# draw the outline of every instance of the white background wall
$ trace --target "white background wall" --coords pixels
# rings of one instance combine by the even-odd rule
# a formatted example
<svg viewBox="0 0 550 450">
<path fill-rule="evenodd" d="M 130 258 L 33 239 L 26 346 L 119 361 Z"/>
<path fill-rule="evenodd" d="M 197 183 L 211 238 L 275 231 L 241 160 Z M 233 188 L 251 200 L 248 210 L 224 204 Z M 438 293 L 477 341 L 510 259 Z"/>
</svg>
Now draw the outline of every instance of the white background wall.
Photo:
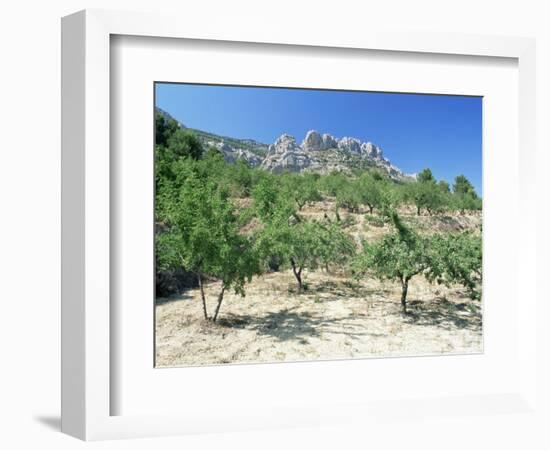
<svg viewBox="0 0 550 450">
<path fill-rule="evenodd" d="M 194 1 L 142 0 L 67 0 L 47 1 L 20 0 L 4 2 L 0 10 L 0 81 L 0 189 L 3 213 L 0 222 L 0 341 L 1 345 L 0 396 L 0 448 L 82 448 L 85 444 L 59 433 L 60 253 L 60 17 L 83 8 L 180 11 L 183 27 L 186 20 L 205 20 L 205 26 L 215 26 L 217 21 L 232 20 L 238 26 L 249 20 L 275 21 L 285 27 L 323 27 L 329 33 L 337 33 L 340 26 L 366 28 L 383 24 L 392 29 L 464 32 L 538 37 L 538 129 L 540 206 L 549 205 L 549 200 L 545 166 L 549 166 L 550 131 L 550 17 L 545 0 L 470 0 L 452 1 L 432 0 L 295 1 L 198 0 Z M 349 447 L 388 448 L 548 448 L 550 438 L 545 431 L 550 421 L 535 421 L 528 417 L 500 416 L 426 422 L 411 420 L 398 425 L 370 427 L 367 423 L 362 430 L 337 427 L 237 434 L 93 443 L 94 448 L 234 448 L 345 448 Z M 546 347 L 540 350 L 542 375 L 549 379 L 549 332 L 542 328 L 541 335 Z M 544 276 L 545 255 L 549 254 L 548 238 L 540 236 L 539 272 Z M 541 211 L 539 224 L 548 226 L 548 212 Z M 539 314 L 544 315 L 550 308 L 543 304 Z M 541 390 L 548 404 L 548 388 Z"/>
</svg>

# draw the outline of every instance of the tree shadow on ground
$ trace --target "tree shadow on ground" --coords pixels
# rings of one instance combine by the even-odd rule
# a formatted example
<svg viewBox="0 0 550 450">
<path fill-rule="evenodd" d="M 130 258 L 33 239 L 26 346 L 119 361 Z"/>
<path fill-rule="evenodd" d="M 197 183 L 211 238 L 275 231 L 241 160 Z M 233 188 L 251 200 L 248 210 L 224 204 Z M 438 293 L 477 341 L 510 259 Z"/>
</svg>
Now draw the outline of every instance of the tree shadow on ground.
<svg viewBox="0 0 550 450">
<path fill-rule="evenodd" d="M 292 309 L 284 309 L 278 312 L 271 312 L 264 316 L 260 322 L 252 324 L 252 328 L 260 335 L 264 335 L 272 337 L 280 341 L 285 341 L 310 337 L 320 337 L 322 333 L 322 329 L 326 324 L 326 320 L 320 318 L 308 312 L 296 312 Z"/>
<path fill-rule="evenodd" d="M 155 298 L 155 305 L 160 305 L 173 302 L 192 300 L 194 297 L 191 295 L 186 291 L 183 292 L 179 294 L 174 294 L 170 296 L 166 297 L 159 297 Z"/>
<path fill-rule="evenodd" d="M 322 334 L 320 329 L 326 321 L 307 312 L 296 312 L 295 307 L 275 312 L 271 312 L 260 317 L 256 317 L 249 315 L 244 315 L 226 314 L 226 316 L 218 321 L 219 325 L 234 328 L 244 328 L 255 331 L 260 335 L 265 335 L 273 337 L 280 341 L 285 341 L 295 339 L 302 339 L 308 337 L 318 337 Z"/>
<path fill-rule="evenodd" d="M 311 286 L 307 291 L 300 294 L 305 299 L 322 302 L 338 301 L 349 296 L 365 298 L 366 303 L 370 299 L 378 305 L 385 303 L 383 309 L 388 313 L 402 318 L 401 324 L 441 328 L 445 330 L 460 329 L 480 331 L 482 326 L 481 303 L 472 302 L 465 292 L 457 292 L 458 297 L 457 301 L 449 301 L 443 296 L 424 301 L 411 299 L 408 303 L 409 311 L 404 317 L 401 312 L 401 307 L 397 299 L 392 297 L 392 290 L 385 288 L 362 287 L 359 283 L 347 282 L 321 281 Z M 304 310 L 297 305 L 274 312 L 269 312 L 260 316 L 227 313 L 219 319 L 218 325 L 229 328 L 253 330 L 260 336 L 270 336 L 278 341 L 301 340 L 313 337 L 325 337 L 329 335 L 345 335 L 352 339 L 374 338 L 387 336 L 387 333 L 371 332 L 364 324 L 364 315 L 354 311 L 339 317 L 327 317 L 318 312 Z"/>
<path fill-rule="evenodd" d="M 481 304 L 469 303 L 463 302 L 459 303 L 451 302 L 442 296 L 429 302 L 419 301 L 409 301 L 409 310 L 406 316 L 406 323 L 423 326 L 436 326 L 440 328 L 449 330 L 453 328 L 461 329 L 465 329 L 477 331 L 481 329 L 482 325 Z"/>
<path fill-rule="evenodd" d="M 303 340 L 307 338 L 326 336 L 331 334 L 338 335 L 345 335 L 352 339 L 359 339 L 366 336 L 380 337 L 384 334 L 370 332 L 365 329 L 359 329 L 354 322 L 361 321 L 362 317 L 351 314 L 341 317 L 332 318 L 297 310 L 297 306 L 276 312 L 272 312 L 260 317 L 256 317 L 249 315 L 242 315 L 228 314 L 218 321 L 219 325 L 236 329 L 246 329 L 255 331 L 260 336 L 269 336 L 281 342 L 292 340 Z M 336 324 L 341 325 L 336 329 L 332 328 Z"/>
</svg>

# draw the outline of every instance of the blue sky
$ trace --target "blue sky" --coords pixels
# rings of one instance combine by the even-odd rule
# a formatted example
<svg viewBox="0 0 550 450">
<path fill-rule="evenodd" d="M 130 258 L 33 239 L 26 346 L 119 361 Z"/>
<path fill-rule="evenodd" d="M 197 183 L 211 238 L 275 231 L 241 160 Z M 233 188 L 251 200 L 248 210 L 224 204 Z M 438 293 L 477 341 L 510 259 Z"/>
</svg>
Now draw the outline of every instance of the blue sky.
<svg viewBox="0 0 550 450">
<path fill-rule="evenodd" d="M 436 177 L 451 182 L 456 175 L 464 174 L 481 195 L 482 165 L 482 97 L 315 90 L 197 85 L 156 83 L 156 105 L 165 110 L 186 126 L 237 138 L 251 138 L 268 144 L 284 133 L 292 134 L 300 143 L 308 130 L 314 129 L 322 133 L 329 133 L 337 137 L 349 136 L 377 144 L 394 164 L 407 173 L 416 173 L 429 166 Z"/>
</svg>

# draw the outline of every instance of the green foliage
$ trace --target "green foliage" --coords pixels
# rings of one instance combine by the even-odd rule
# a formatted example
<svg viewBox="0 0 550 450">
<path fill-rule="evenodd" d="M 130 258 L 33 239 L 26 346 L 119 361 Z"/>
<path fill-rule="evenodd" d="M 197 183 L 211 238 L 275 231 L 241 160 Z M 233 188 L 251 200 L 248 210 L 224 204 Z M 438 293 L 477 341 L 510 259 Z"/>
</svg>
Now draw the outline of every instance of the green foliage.
<svg viewBox="0 0 550 450">
<path fill-rule="evenodd" d="M 472 298 L 480 298 L 482 277 L 482 255 L 481 236 L 470 232 L 443 234 L 438 234 L 431 236 L 421 236 L 402 222 L 398 215 L 394 212 L 389 216 L 395 231 L 373 244 L 363 242 L 363 251 L 357 255 L 352 266 L 357 277 L 366 274 L 370 274 L 382 280 L 387 279 L 400 280 L 402 287 L 401 301 L 404 313 L 407 307 L 406 302 L 408 283 L 412 277 L 421 274 L 425 275 L 428 281 L 434 281 L 448 285 L 455 283 L 463 285 L 468 291 Z"/>
<path fill-rule="evenodd" d="M 197 160 L 201 158 L 203 154 L 203 149 L 199 140 L 191 131 L 181 128 L 175 120 L 166 118 L 165 116 L 157 112 L 155 116 L 155 176 L 156 192 L 159 193 L 165 192 L 174 187 L 177 179 L 181 177 L 181 171 L 186 172 L 187 168 L 184 160 L 188 159 Z"/>
<path fill-rule="evenodd" d="M 299 210 L 301 210 L 307 203 L 321 200 L 322 198 L 317 186 L 318 175 L 307 173 L 303 174 L 287 173 L 280 176 L 283 191 L 286 196 L 294 200 Z"/>
<path fill-rule="evenodd" d="M 395 279 L 404 280 L 409 279 L 425 270 L 429 267 L 427 256 L 427 240 L 415 232 L 404 224 L 395 212 L 390 217 L 395 230 L 374 244 L 363 243 L 364 249 L 357 259 L 354 267 L 360 274 L 370 269 L 379 279 Z"/>
<path fill-rule="evenodd" d="M 232 183 L 233 192 L 235 196 L 244 197 L 250 196 L 254 183 L 254 177 L 253 170 L 246 161 L 242 160 L 238 160 L 234 165 L 234 166 L 228 175 Z"/>
<path fill-rule="evenodd" d="M 158 261 L 161 268 L 182 267 L 197 274 L 200 284 L 204 277 L 212 277 L 221 280 L 222 287 L 213 321 L 217 318 L 224 290 L 233 288 L 236 293 L 244 295 L 244 286 L 259 269 L 258 260 L 250 242 L 238 232 L 236 213 L 227 191 L 212 181 L 202 179 L 189 167 L 184 183 L 170 192 L 163 192 L 163 198 L 157 215 L 168 224 L 168 231 L 158 234 L 156 240 Z M 205 301 L 203 296 L 204 316 L 208 318 Z"/>
<path fill-rule="evenodd" d="M 393 233 L 386 236 L 374 245 L 365 244 L 365 251 L 362 256 L 358 261 L 357 269 L 366 268 L 372 268 L 373 273 L 380 279 L 399 279 L 400 281 L 412 278 L 416 274 L 420 273 L 428 267 L 425 250 L 424 239 L 417 236 L 413 239 L 406 240 L 398 233 Z"/>
<path fill-rule="evenodd" d="M 401 202 L 403 197 L 397 184 L 376 170 L 371 169 L 367 171 L 356 171 L 356 178 L 353 178 L 340 172 L 333 172 L 320 178 L 318 184 L 322 192 L 328 195 L 336 197 L 336 207 L 346 209 L 351 212 L 357 213 L 361 205 L 367 206 L 371 214 L 376 208 L 381 212 L 386 209 L 398 206 Z"/>
<path fill-rule="evenodd" d="M 173 119 L 169 119 L 162 114 L 156 111 L 155 116 L 155 146 L 166 146 L 167 142 L 169 138 L 174 132 L 180 128 L 179 124 Z"/>
<path fill-rule="evenodd" d="M 469 180 L 463 175 L 458 175 L 455 179 L 453 186 L 453 192 L 456 194 L 467 194 L 473 197 L 478 197 L 473 186 Z"/>
<path fill-rule="evenodd" d="M 467 211 L 477 211 L 482 209 L 482 201 L 480 198 L 472 196 L 471 194 L 453 194 L 452 198 L 452 202 L 454 209 L 458 210 L 463 214 Z"/>
<path fill-rule="evenodd" d="M 183 157 L 189 157 L 195 159 L 200 159 L 203 153 L 203 149 L 199 139 L 192 131 L 182 128 L 179 125 L 174 119 L 170 119 L 157 112 L 155 115 L 155 143 L 157 151 L 156 159 L 157 163 L 163 161 L 173 161 Z"/>
<path fill-rule="evenodd" d="M 363 198 L 359 189 L 357 189 L 356 183 L 347 181 L 342 184 L 336 194 L 336 208 L 344 208 L 351 212 L 359 212 L 359 206 L 362 202 Z"/>
<path fill-rule="evenodd" d="M 323 266 L 328 270 L 330 265 L 343 266 L 355 255 L 356 249 L 355 245 L 351 237 L 343 231 L 342 227 L 335 223 L 331 223 L 327 225 L 318 224 L 317 233 L 320 249 L 320 259 Z"/>
<path fill-rule="evenodd" d="M 438 183 L 438 186 L 441 191 L 441 192 L 446 193 L 444 194 L 450 193 L 450 186 L 448 182 L 444 180 L 440 180 Z"/>
<path fill-rule="evenodd" d="M 281 186 L 277 184 L 272 175 L 260 179 L 252 191 L 253 205 L 255 211 L 257 215 L 263 222 L 267 223 L 276 221 L 279 222 L 287 222 L 290 217 L 295 215 L 295 210 L 293 202 L 285 193 Z"/>
<path fill-rule="evenodd" d="M 471 182 L 463 175 L 458 175 L 455 179 L 453 186 L 453 191 L 452 202 L 454 209 L 458 210 L 463 214 L 467 211 L 481 210 L 482 206 L 482 200 L 478 196 Z"/>
<path fill-rule="evenodd" d="M 217 269 L 222 265 L 215 259 L 223 252 L 221 246 L 231 244 L 235 238 L 236 232 L 234 226 L 236 219 L 231 203 L 226 192 L 217 188 L 213 182 L 204 183 L 194 174 L 190 174 L 182 186 L 170 193 L 170 197 L 163 202 L 162 218 L 170 224 L 169 231 L 159 234 L 159 248 L 167 249 L 164 243 L 169 243 L 173 250 L 172 252 L 163 251 L 159 256 L 160 266 L 182 264 L 189 270 L 206 274 L 216 275 Z"/>
<path fill-rule="evenodd" d="M 312 221 L 304 221 L 297 224 L 288 226 L 286 233 L 287 237 L 285 252 L 285 256 L 291 265 L 298 269 L 308 268 L 315 269 L 319 266 L 319 262 L 322 260 L 326 250 L 322 245 L 321 237 L 322 229 L 318 222 Z"/>
<path fill-rule="evenodd" d="M 385 175 L 380 172 L 380 170 L 373 170 L 369 172 L 371 176 L 375 181 L 379 181 L 386 180 L 387 178 Z"/>
<path fill-rule="evenodd" d="M 367 205 L 371 214 L 375 208 L 382 208 L 388 199 L 386 192 L 388 189 L 384 180 L 382 179 L 377 179 L 372 175 L 368 173 L 364 173 L 359 179 L 357 184 L 357 188 L 359 192 L 361 203 Z"/>
<path fill-rule="evenodd" d="M 448 285 L 455 283 L 463 285 L 468 291 L 471 297 L 475 299 L 481 299 L 482 267 L 482 245 L 481 236 L 470 232 L 464 232 L 445 235 L 437 235 L 432 238 L 431 247 L 431 261 L 430 270 L 428 273 L 429 278 Z"/>
<path fill-rule="evenodd" d="M 417 177 L 416 182 L 407 183 L 404 187 L 404 200 L 415 204 L 418 216 L 425 210 L 431 215 L 437 213 L 447 210 L 457 210 L 463 213 L 468 210 L 472 211 L 482 209 L 481 200 L 477 195 L 473 186 L 463 175 L 456 176 L 453 186 L 452 194 L 449 184 L 444 180 L 436 181 L 430 169 L 424 169 Z"/>
<path fill-rule="evenodd" d="M 328 269 L 329 264 L 343 265 L 355 252 L 355 247 L 352 240 L 341 228 L 338 224 L 324 224 L 317 221 L 301 221 L 297 223 L 290 223 L 279 218 L 268 223 L 256 234 L 256 249 L 266 267 L 275 259 L 282 266 L 290 267 L 297 281 L 299 290 L 303 288 L 302 272 L 305 268 L 312 270 L 322 266 Z"/>
<path fill-rule="evenodd" d="M 444 195 L 434 180 L 430 181 L 421 181 L 411 182 L 406 185 L 406 192 L 404 196 L 416 206 L 417 214 L 420 215 L 423 209 L 427 210 L 429 215 L 442 210 L 446 204 Z"/>
<path fill-rule="evenodd" d="M 203 148 L 200 141 L 191 130 L 177 129 L 174 133 L 169 136 L 166 143 L 167 155 L 171 156 L 174 159 L 185 157 L 188 157 L 194 159 L 200 159 L 203 154 Z"/>
<path fill-rule="evenodd" d="M 382 280 L 387 279 L 399 280 L 402 285 L 402 294 L 401 301 L 403 312 L 407 311 L 406 300 L 408 283 L 413 276 L 423 273 L 430 267 L 430 260 L 428 252 L 428 239 L 418 234 L 403 224 L 396 212 L 389 215 L 395 231 L 373 244 L 363 242 L 363 250 L 356 258 L 353 264 L 353 269 L 357 277 L 369 273 Z"/>
<path fill-rule="evenodd" d="M 424 209 L 431 215 L 447 210 L 457 210 L 463 213 L 468 210 L 469 211 L 481 210 L 482 206 L 481 198 L 478 197 L 471 183 L 462 175 L 456 176 L 453 186 L 452 194 L 449 184 L 444 180 L 436 181 L 429 169 L 424 169 L 417 177 L 417 181 L 405 184 L 403 189 L 405 200 L 414 204 L 419 216 Z"/>
<path fill-rule="evenodd" d="M 417 181 L 421 183 L 435 183 L 436 181 L 432 173 L 431 169 L 427 168 L 424 168 L 417 176 Z"/>
<path fill-rule="evenodd" d="M 330 196 L 336 196 L 339 191 L 346 185 L 347 185 L 348 177 L 344 174 L 340 172 L 331 172 L 331 173 L 322 177 L 319 181 L 319 185 L 321 190 Z"/>
<path fill-rule="evenodd" d="M 275 213 L 275 206 L 278 200 L 278 190 L 276 186 L 267 179 L 262 179 L 255 187 L 252 193 L 252 198 L 253 196 L 255 210 L 259 217 L 266 221 L 270 220 Z"/>
<path fill-rule="evenodd" d="M 202 156 L 206 159 L 208 158 L 212 158 L 216 159 L 217 158 L 222 158 L 223 160 L 223 154 L 217 147 L 213 146 L 209 146 L 203 154 Z M 198 158 L 192 158 L 195 159 L 200 159 Z"/>
</svg>

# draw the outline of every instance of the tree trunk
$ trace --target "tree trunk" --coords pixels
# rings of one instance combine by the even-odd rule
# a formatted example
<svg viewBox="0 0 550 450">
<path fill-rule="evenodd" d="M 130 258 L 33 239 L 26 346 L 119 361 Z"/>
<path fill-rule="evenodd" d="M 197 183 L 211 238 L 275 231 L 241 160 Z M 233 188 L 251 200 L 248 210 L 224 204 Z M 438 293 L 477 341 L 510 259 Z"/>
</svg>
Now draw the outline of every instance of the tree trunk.
<svg viewBox="0 0 550 450">
<path fill-rule="evenodd" d="M 404 278 L 406 279 L 402 279 L 402 288 L 401 301 L 402 309 L 404 314 L 407 314 L 407 305 L 406 300 L 408 288 L 408 284 L 409 278 Z"/>
<path fill-rule="evenodd" d="M 302 279 L 301 277 L 302 267 L 301 267 L 298 269 L 295 263 L 294 259 L 291 259 L 291 264 L 294 275 L 298 283 L 299 291 L 300 293 L 302 290 Z"/>
<path fill-rule="evenodd" d="M 418 216 L 421 215 L 421 209 L 418 205 L 417 207 L 417 214 Z"/>
<path fill-rule="evenodd" d="M 208 321 L 208 317 L 206 303 L 204 290 L 202 281 L 202 277 L 200 273 L 198 275 L 198 282 L 200 289 L 201 296 L 203 308 L 204 319 Z"/>
<path fill-rule="evenodd" d="M 216 308 L 215 313 L 212 320 L 214 321 L 212 322 L 216 322 L 223 298 L 225 289 L 226 289 L 225 285 L 222 284 L 222 289 L 218 297 L 218 299 Z"/>
<path fill-rule="evenodd" d="M 368 206 L 369 208 L 369 212 L 372 216 L 373 212 L 374 206 L 373 206 L 369 204 Z"/>
</svg>

